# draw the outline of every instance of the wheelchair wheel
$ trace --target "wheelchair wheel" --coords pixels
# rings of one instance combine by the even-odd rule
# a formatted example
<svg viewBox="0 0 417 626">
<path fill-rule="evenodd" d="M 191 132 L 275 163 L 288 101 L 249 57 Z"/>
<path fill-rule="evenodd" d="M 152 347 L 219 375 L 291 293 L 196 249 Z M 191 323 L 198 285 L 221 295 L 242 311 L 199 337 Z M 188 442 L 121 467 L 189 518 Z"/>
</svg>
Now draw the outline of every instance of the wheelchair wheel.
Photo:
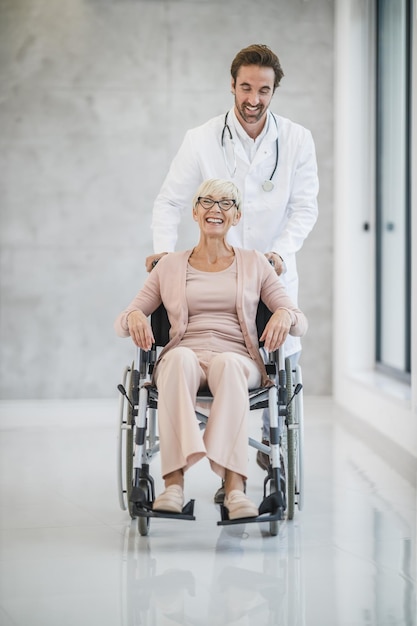
<svg viewBox="0 0 417 626">
<path fill-rule="evenodd" d="M 136 519 L 133 513 L 133 504 L 130 499 L 133 483 L 133 466 L 135 445 L 134 444 L 135 439 L 134 436 L 134 418 L 132 405 L 128 404 L 127 413 L 127 424 L 125 446 L 125 470 L 126 492 L 127 505 L 129 513 L 132 519 Z M 127 388 L 128 397 L 132 399 L 133 397 L 134 377 L 133 373 L 134 369 L 134 363 L 132 363 L 130 373 L 128 389 Z"/>
<path fill-rule="evenodd" d="M 287 471 L 286 475 L 287 487 L 287 519 L 292 520 L 294 516 L 295 497 L 296 485 L 296 440 L 295 431 L 292 427 L 294 422 L 293 403 L 289 402 L 292 392 L 292 370 L 290 360 L 288 357 L 285 361 L 287 398 L 288 405 L 287 408 L 286 425 L 287 433 Z"/>
<path fill-rule="evenodd" d="M 133 445 L 134 437 L 132 427 L 133 417 L 131 407 L 125 396 L 121 395 L 120 402 L 118 440 L 117 471 L 117 478 L 119 501 L 120 506 L 122 510 L 128 510 L 131 514 L 131 508 L 129 500 L 132 484 L 133 460 Z M 122 380 L 122 384 L 131 399 L 133 380 L 133 363 L 132 366 L 127 366 L 124 371 Z"/>
<path fill-rule="evenodd" d="M 138 531 L 141 536 L 147 536 L 149 532 L 150 522 L 150 517 L 138 516 Z M 139 481 L 139 487 L 144 490 L 147 495 L 147 500 L 149 501 L 151 500 L 151 496 L 148 482 L 143 479 Z"/>
<path fill-rule="evenodd" d="M 274 520 L 269 522 L 270 535 L 273 536 L 277 536 L 279 530 L 278 521 Z M 275 480 L 271 479 L 269 482 L 269 495 L 276 493 L 277 489 L 276 488 Z"/>
<path fill-rule="evenodd" d="M 297 468 L 296 475 L 296 493 L 298 497 L 298 510 L 301 511 L 304 503 L 304 462 L 303 458 L 304 442 L 304 426 L 303 403 L 303 392 L 302 388 L 295 398 L 294 419 L 297 426 L 296 435 Z M 302 374 L 300 366 L 297 364 L 295 371 L 294 387 L 298 384 L 302 385 Z"/>
</svg>

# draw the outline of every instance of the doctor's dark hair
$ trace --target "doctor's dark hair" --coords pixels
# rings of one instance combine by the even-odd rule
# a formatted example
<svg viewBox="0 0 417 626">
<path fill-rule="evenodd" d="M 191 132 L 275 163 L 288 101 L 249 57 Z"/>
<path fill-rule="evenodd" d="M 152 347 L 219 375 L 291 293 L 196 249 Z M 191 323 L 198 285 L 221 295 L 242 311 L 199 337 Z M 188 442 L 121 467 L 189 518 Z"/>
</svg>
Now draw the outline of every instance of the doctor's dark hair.
<svg viewBox="0 0 417 626">
<path fill-rule="evenodd" d="M 194 196 L 192 204 L 193 208 L 197 207 L 199 197 L 212 196 L 217 196 L 221 198 L 235 200 L 235 206 L 240 213 L 241 202 L 242 202 L 240 191 L 233 182 L 223 179 L 209 179 L 202 182 Z"/>
<path fill-rule="evenodd" d="M 237 75 L 241 66 L 256 65 L 264 67 L 271 67 L 275 72 L 274 90 L 277 88 L 284 74 L 279 60 L 276 54 L 267 46 L 263 44 L 252 44 L 238 52 L 231 65 L 231 74 L 234 81 L 236 84 Z"/>
</svg>

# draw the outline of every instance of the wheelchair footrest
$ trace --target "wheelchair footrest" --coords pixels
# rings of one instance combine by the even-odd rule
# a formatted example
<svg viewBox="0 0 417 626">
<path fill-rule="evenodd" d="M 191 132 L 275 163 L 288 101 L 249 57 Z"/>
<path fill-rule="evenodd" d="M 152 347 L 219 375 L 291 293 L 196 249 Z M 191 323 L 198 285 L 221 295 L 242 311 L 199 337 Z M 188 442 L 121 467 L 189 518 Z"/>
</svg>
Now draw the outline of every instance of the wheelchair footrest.
<svg viewBox="0 0 417 626">
<path fill-rule="evenodd" d="M 265 497 L 261 503 L 259 510 L 259 514 L 262 515 L 268 513 L 274 514 L 278 510 L 284 510 L 284 503 L 281 492 L 275 492 Z"/>
<path fill-rule="evenodd" d="M 193 521 L 196 519 L 194 515 L 194 506 L 195 500 L 192 499 L 184 506 L 181 513 L 178 513 L 166 511 L 154 511 L 152 508 L 152 504 L 148 502 L 134 502 L 134 514 L 139 517 L 158 518 L 180 519 Z"/>
<path fill-rule="evenodd" d="M 225 525 L 240 524 L 269 522 L 274 521 L 279 521 L 284 519 L 284 508 L 282 505 L 282 499 L 279 493 L 273 493 L 265 498 L 261 503 L 259 510 L 259 515 L 255 517 L 242 518 L 230 520 L 228 514 L 228 510 L 224 505 L 220 505 L 221 516 L 221 520 L 216 523 L 220 526 Z"/>
</svg>

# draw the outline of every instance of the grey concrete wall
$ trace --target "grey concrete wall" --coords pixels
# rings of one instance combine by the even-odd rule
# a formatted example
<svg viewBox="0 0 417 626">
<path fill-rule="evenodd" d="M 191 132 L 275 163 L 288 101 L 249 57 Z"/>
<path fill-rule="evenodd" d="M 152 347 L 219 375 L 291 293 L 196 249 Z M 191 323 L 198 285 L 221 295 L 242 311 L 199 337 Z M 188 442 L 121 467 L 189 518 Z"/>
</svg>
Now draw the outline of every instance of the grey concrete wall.
<svg viewBox="0 0 417 626">
<path fill-rule="evenodd" d="M 145 280 L 144 257 L 151 252 L 150 216 L 153 200 L 186 129 L 228 109 L 232 103 L 229 68 L 236 51 L 251 43 L 266 43 L 278 53 L 286 74 L 274 98 L 272 110 L 310 128 L 316 140 L 321 185 L 319 221 L 299 255 L 300 303 L 310 319 L 310 332 L 304 341 L 303 368 L 306 393 L 326 394 L 331 391 L 332 162 L 333 158 L 333 3 L 329 0 L 226 0 L 160 0 L 0 0 L 0 351 L 1 398 L 114 398 L 123 367 L 133 358 L 132 344 L 114 336 L 113 320 Z M 184 228 L 181 248 L 196 234 Z"/>
</svg>

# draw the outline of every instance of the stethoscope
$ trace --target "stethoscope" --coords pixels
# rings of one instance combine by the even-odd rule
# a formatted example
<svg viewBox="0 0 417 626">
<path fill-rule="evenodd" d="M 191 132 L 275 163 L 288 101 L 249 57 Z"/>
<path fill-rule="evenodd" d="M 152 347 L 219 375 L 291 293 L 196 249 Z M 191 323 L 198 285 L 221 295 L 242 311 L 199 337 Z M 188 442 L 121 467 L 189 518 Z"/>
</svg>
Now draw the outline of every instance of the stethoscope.
<svg viewBox="0 0 417 626">
<path fill-rule="evenodd" d="M 229 111 L 225 115 L 224 124 L 221 136 L 221 144 L 226 165 L 230 176 L 233 178 L 236 172 L 237 166 L 235 146 L 235 142 L 229 125 L 228 124 L 228 119 Z M 279 146 L 278 137 L 277 135 L 276 144 L 276 149 L 275 164 L 272 172 L 268 180 L 265 180 L 262 184 L 262 189 L 267 192 L 274 190 L 274 184 L 272 180 L 277 168 L 279 157 Z M 233 148 L 233 170 L 230 166 L 226 153 L 224 138 L 226 130 Z M 270 113 L 275 123 L 278 132 L 277 121 L 274 114 Z"/>
</svg>

